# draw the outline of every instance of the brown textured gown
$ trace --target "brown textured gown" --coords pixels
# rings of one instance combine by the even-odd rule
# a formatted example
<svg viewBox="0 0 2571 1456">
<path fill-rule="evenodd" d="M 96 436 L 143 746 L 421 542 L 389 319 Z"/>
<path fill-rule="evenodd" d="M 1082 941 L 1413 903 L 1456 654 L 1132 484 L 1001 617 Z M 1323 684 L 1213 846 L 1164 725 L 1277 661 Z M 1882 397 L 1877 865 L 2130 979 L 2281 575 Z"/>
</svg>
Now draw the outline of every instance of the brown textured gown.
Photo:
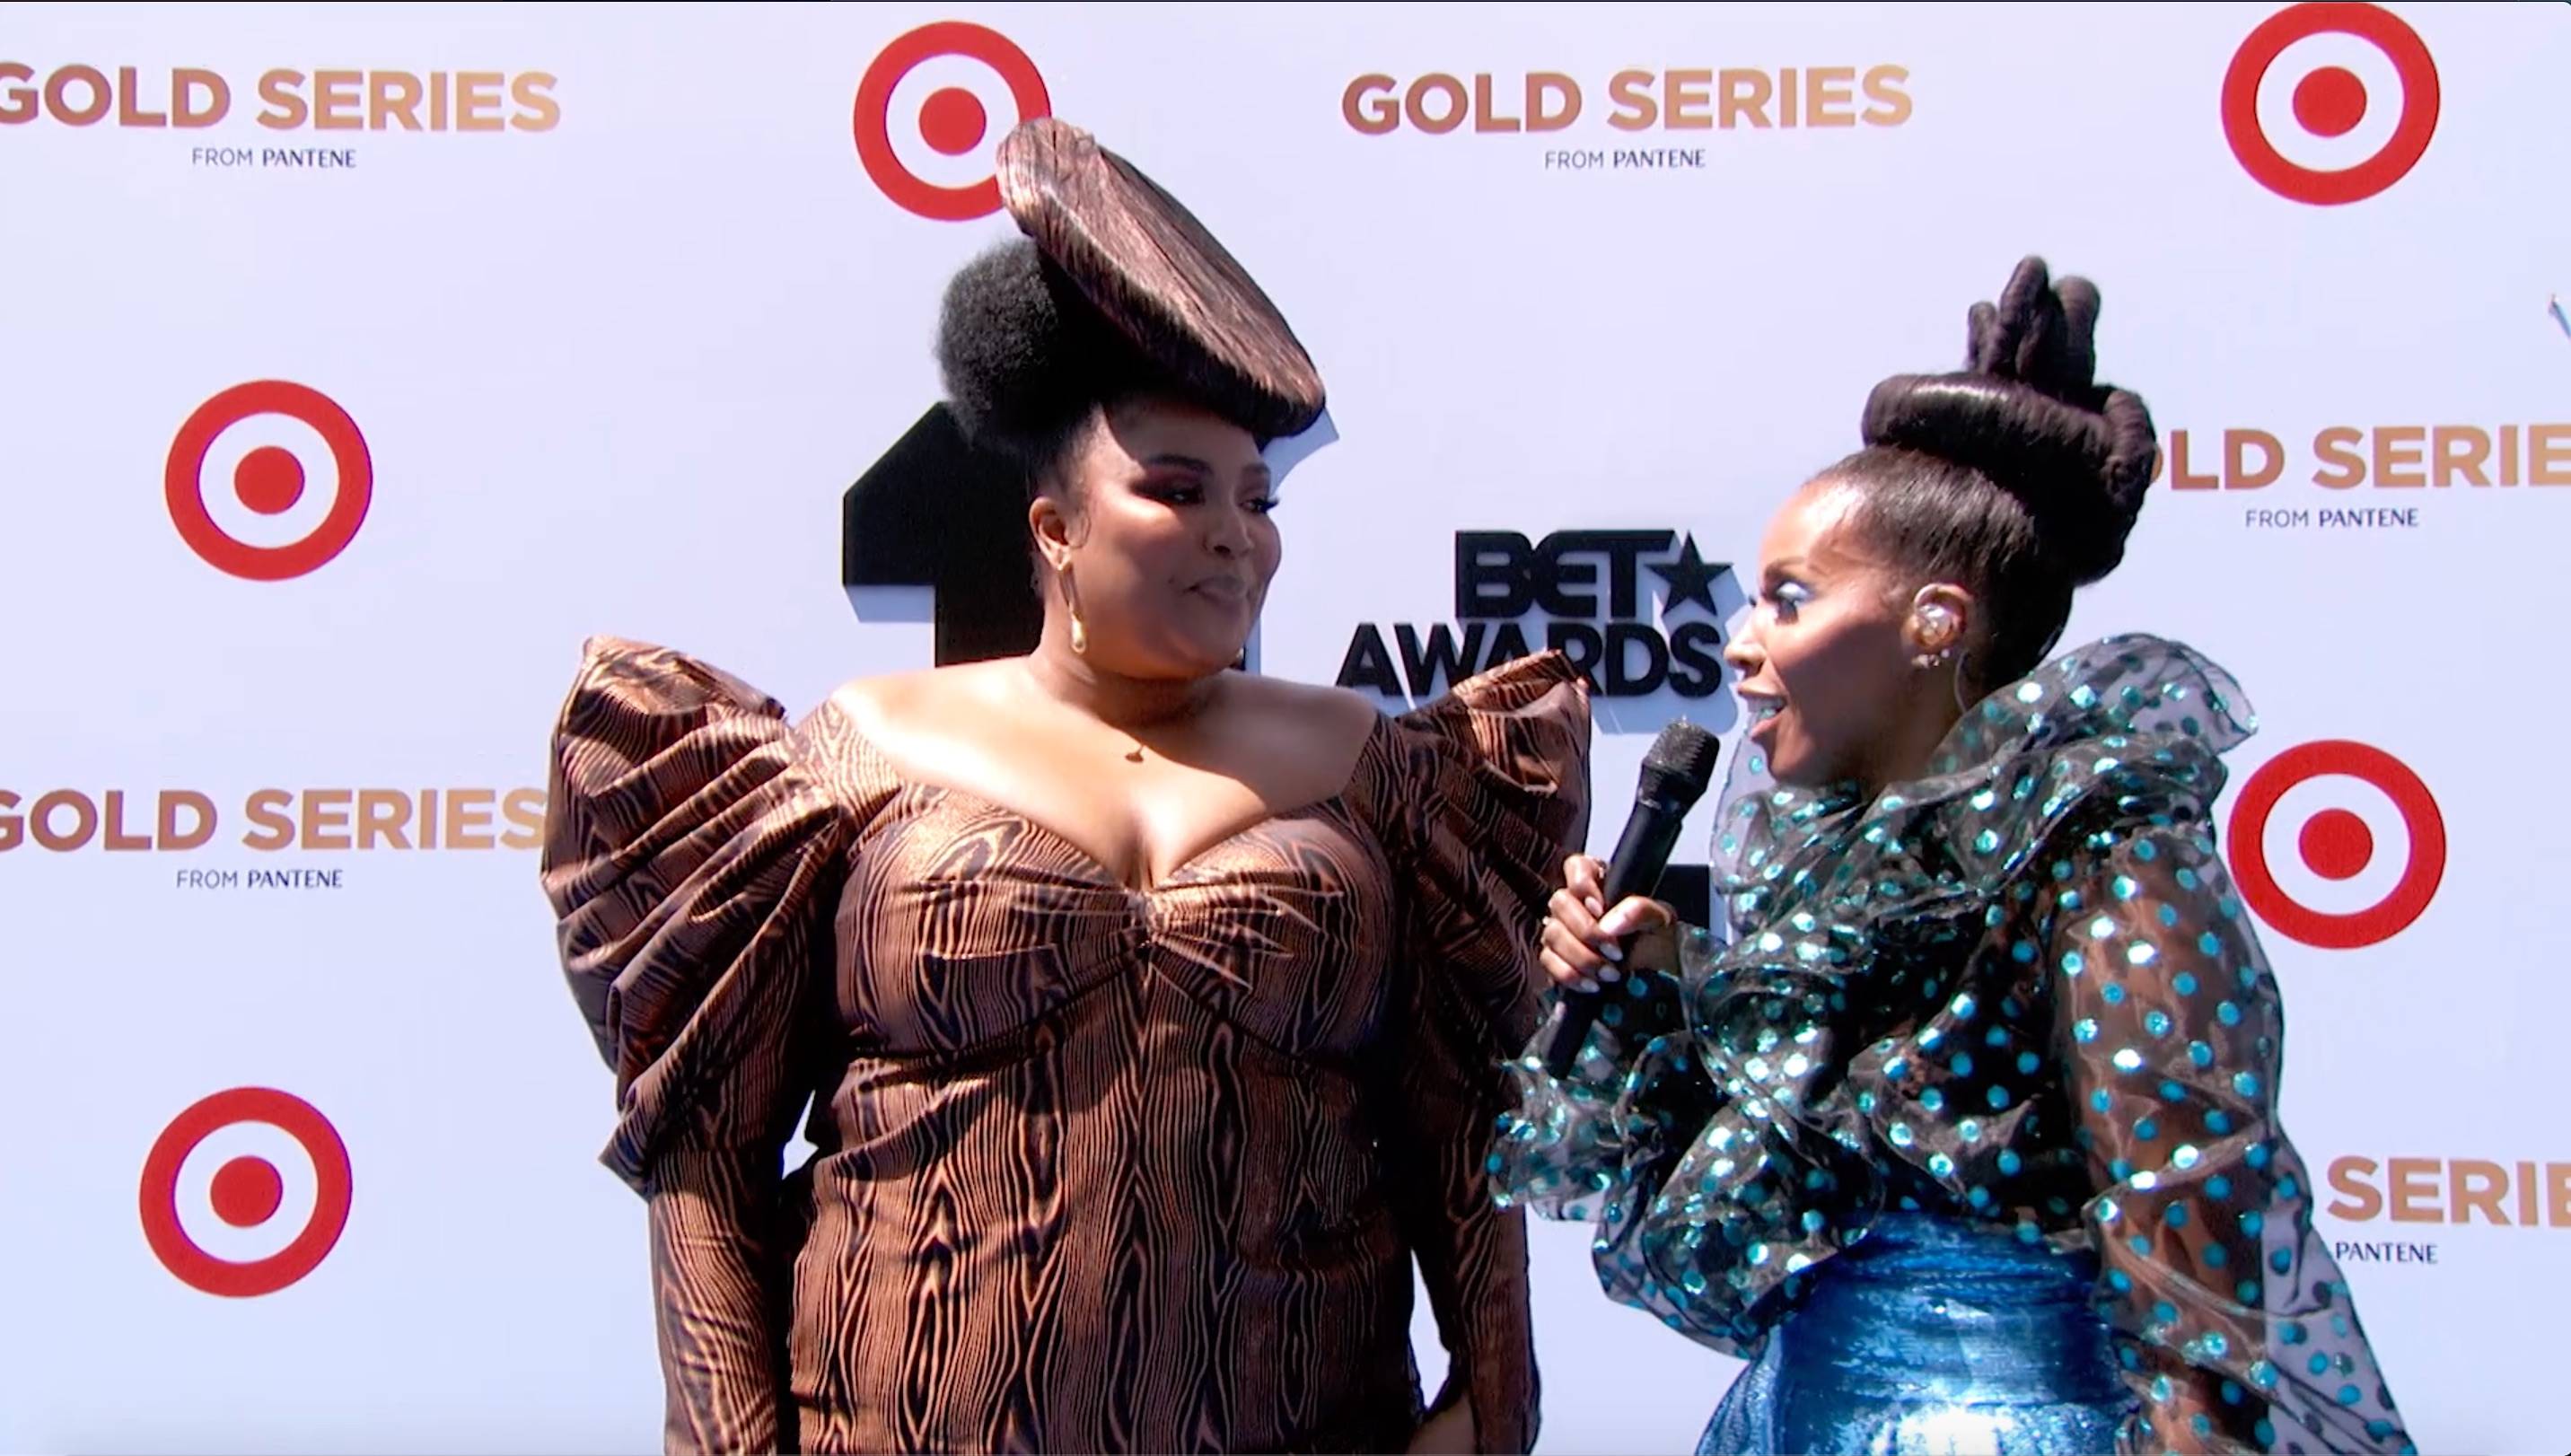
<svg viewBox="0 0 2571 1456">
<path fill-rule="evenodd" d="M 1562 857 L 1586 842 L 1589 708 L 1585 682 L 1556 654 L 1497 668 L 1416 713 L 1379 718 L 1342 792 L 1230 836 L 1147 893 L 1129 888 L 1058 833 L 962 790 L 905 782 L 832 703 L 790 726 L 778 704 L 718 670 L 666 648 L 595 638 L 557 726 L 544 875 L 571 984 L 614 1071 L 621 1113 L 604 1161 L 649 1199 L 671 1448 L 891 1451 L 1399 1451 L 1423 1409 L 1409 1339 L 1414 1258 L 1486 1451 L 1526 1451 L 1538 1423 L 1521 1214 L 1493 1208 L 1484 1180 L 1493 1128 L 1514 1097 L 1501 1065 L 1532 1036 L 1540 1002 L 1531 936 Z M 809 1096 L 812 1160 L 781 1178 L 782 1150 Z"/>
</svg>

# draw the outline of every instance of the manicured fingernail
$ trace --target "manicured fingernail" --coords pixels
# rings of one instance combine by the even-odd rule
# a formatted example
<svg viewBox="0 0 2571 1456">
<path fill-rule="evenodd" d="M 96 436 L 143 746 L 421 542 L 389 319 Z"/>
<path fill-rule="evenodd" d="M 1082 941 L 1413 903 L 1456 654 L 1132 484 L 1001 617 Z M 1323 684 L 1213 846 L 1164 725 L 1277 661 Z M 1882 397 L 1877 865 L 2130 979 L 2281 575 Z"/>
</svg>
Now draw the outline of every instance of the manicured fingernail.
<svg viewBox="0 0 2571 1456">
<path fill-rule="evenodd" d="M 1622 947 L 1611 942 L 1598 947 L 1600 954 L 1610 962 L 1622 964 L 1623 954 Z"/>
<path fill-rule="evenodd" d="M 1620 980 L 1621 972 L 1611 965 L 1610 967 L 1602 968 L 1598 975 L 1598 979 L 1603 982 L 1614 983 Z"/>
<path fill-rule="evenodd" d="M 1585 992 L 1597 992 L 1600 988 L 1596 981 L 1584 978 L 1580 983 L 1580 989 Z"/>
<path fill-rule="evenodd" d="M 1590 897 L 1584 902 L 1590 913 L 1594 916 L 1604 915 L 1605 911 L 1604 902 L 1595 897 Z"/>
</svg>

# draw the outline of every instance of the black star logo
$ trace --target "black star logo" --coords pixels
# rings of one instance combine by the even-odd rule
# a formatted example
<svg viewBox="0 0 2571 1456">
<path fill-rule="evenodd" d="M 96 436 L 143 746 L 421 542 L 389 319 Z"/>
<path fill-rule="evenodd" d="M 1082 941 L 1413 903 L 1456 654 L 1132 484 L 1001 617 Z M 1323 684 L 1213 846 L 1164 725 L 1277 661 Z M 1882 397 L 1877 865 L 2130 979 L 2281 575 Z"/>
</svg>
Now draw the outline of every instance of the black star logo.
<svg viewBox="0 0 2571 1456">
<path fill-rule="evenodd" d="M 1650 569 L 1663 580 L 1667 588 L 1664 601 L 1664 615 L 1673 614 L 1680 605 L 1691 601 L 1701 604 L 1709 616 L 1720 615 L 1712 594 L 1713 584 L 1731 571 L 1729 562 L 1705 563 L 1691 535 L 1684 538 L 1679 555 L 1669 562 L 1651 564 Z"/>
</svg>

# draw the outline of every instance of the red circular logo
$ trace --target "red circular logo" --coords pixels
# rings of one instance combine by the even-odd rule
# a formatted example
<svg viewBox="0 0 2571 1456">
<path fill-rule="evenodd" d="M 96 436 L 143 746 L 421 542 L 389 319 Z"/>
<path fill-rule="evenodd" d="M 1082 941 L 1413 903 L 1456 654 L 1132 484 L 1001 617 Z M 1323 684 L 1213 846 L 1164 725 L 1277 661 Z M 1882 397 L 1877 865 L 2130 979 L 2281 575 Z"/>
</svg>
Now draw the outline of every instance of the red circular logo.
<svg viewBox="0 0 2571 1456">
<path fill-rule="evenodd" d="M 2253 30 L 2235 54 L 2223 83 L 2220 118 L 2233 153 L 2252 178 L 2281 197 L 2314 206 L 2344 205 L 2373 197 L 2394 185 L 2421 159 L 2437 126 L 2440 104 L 2439 78 L 2432 57 L 2418 35 L 2395 15 L 2373 4 L 2315 0 L 2286 7 Z M 2261 92 L 2273 66 L 2291 45 L 2320 35 L 2346 35 L 2368 43 L 2388 60 L 2399 82 L 2398 114 L 2387 136 L 2371 154 L 2336 170 L 2320 170 L 2294 163 L 2281 153 L 2261 117 Z M 2336 139 L 2355 131 L 2385 100 L 2371 95 L 2357 74 L 2338 65 L 2317 65 L 2304 74 L 2294 87 L 2290 104 L 2295 123 L 2315 139 Z"/>
<path fill-rule="evenodd" d="M 307 1276 L 333 1248 L 345 1225 L 353 1196 L 348 1153 L 335 1130 L 316 1109 L 289 1094 L 265 1088 L 237 1088 L 209 1096 L 187 1109 L 164 1130 L 148 1155 L 140 1181 L 140 1213 L 145 1235 L 155 1255 L 177 1278 L 206 1293 L 228 1297 L 254 1297 L 276 1292 Z M 244 1125 L 276 1129 L 298 1146 L 314 1172 L 313 1204 L 299 1231 L 275 1253 L 246 1261 L 224 1259 L 208 1251 L 185 1227 L 179 1206 L 180 1178 L 192 1152 L 216 1133 Z M 247 1154 L 229 1159 L 213 1175 L 205 1203 L 212 1215 L 235 1229 L 257 1228 L 274 1218 L 284 1201 L 284 1179 L 266 1159 Z"/>
<path fill-rule="evenodd" d="M 171 445 L 164 474 L 168 509 L 185 543 L 206 562 L 234 576 L 257 581 L 281 581 L 308 574 L 335 558 L 354 538 L 369 508 L 373 480 L 370 454 L 357 425 L 337 403 L 312 388 L 284 381 L 264 380 L 235 386 L 212 397 L 187 418 Z M 235 425 L 261 416 L 279 416 L 307 426 L 324 442 L 335 468 L 336 487 L 326 513 L 299 538 L 276 546 L 254 545 L 238 538 L 217 521 L 207 502 L 206 467 L 217 439 Z M 304 495 L 305 465 L 290 449 L 263 444 L 244 454 L 233 468 L 230 490 L 242 506 L 259 515 L 278 516 L 295 507 Z"/>
<path fill-rule="evenodd" d="M 1005 83 L 1018 115 L 1009 127 L 1052 114 L 1044 80 L 1031 59 L 1004 35 L 971 22 L 941 21 L 919 27 L 894 40 L 868 66 L 857 89 L 852 115 L 856 152 L 870 179 L 887 198 L 918 217 L 958 223 L 987 216 L 1002 207 L 996 175 L 965 186 L 945 186 L 920 178 L 897 154 L 892 134 L 892 107 L 898 86 L 923 63 L 946 56 L 960 56 L 985 66 Z M 980 146 L 990 134 L 989 113 L 979 97 L 962 86 L 946 86 L 920 101 L 910 127 L 927 147 L 944 156 L 960 157 Z"/>
<path fill-rule="evenodd" d="M 2323 949 L 2354 949 L 2385 941 L 2404 930 L 2425 911 L 2440 885 L 2446 862 L 2446 834 L 2440 810 L 2424 782 L 2397 758 L 2367 744 L 2325 739 L 2296 746 L 2261 766 L 2246 783 L 2229 821 L 2234 875 L 2248 904 L 2268 923 L 2295 940 Z M 2406 859 L 2395 882 L 2376 902 L 2351 912 L 2329 913 L 2302 902 L 2280 884 L 2268 856 L 2265 834 L 2283 795 L 2307 781 L 2331 776 L 2355 777 L 2381 791 L 2397 810 L 2408 839 Z M 2297 849 L 2310 872 L 2333 881 L 2350 880 L 2372 868 L 2377 850 L 2374 834 L 2361 817 L 2341 806 L 2313 812 L 2298 834 Z"/>
</svg>

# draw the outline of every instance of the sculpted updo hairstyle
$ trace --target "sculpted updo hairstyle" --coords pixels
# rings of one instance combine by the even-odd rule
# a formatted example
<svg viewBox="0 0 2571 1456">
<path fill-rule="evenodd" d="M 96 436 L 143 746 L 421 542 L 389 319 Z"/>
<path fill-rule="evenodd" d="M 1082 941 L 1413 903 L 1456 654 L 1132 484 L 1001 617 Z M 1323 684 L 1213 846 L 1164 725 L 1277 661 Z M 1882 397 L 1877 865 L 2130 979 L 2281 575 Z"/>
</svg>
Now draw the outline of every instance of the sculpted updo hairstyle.
<svg viewBox="0 0 2571 1456">
<path fill-rule="evenodd" d="M 1966 653 L 1967 679 L 1985 691 L 2024 676 L 2046 660 L 2067 623 L 2075 590 L 2104 578 L 2118 566 L 2158 460 L 2154 425 L 2140 396 L 2094 380 L 2099 291 L 2086 279 L 2068 276 L 2055 285 L 2041 257 L 2022 259 L 1996 303 L 1978 302 L 1969 310 L 1966 368 L 1953 374 L 1892 376 L 1875 385 L 1864 407 L 1860 449 L 1821 474 L 1858 492 L 1851 527 L 1906 568 L 1964 586 L 1978 602 L 1984 635 Z"/>
</svg>

